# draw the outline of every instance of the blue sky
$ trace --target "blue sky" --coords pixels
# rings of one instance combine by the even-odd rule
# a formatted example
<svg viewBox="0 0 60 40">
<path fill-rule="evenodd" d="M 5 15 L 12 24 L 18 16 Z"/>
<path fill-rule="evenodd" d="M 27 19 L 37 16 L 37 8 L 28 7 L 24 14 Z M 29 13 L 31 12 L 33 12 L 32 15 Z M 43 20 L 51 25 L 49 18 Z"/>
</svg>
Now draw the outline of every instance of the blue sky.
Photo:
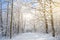
<svg viewBox="0 0 60 40">
<path fill-rule="evenodd" d="M 2 1 L 2 7 L 4 10 L 7 6 L 7 2 L 3 1 L 5 0 L 0 0 Z M 23 2 L 31 2 L 33 0 L 20 0 Z"/>
<path fill-rule="evenodd" d="M 2 8 L 5 9 L 7 8 L 7 2 L 4 2 L 4 0 L 2 0 Z M 22 2 L 26 3 L 27 2 L 31 2 L 33 0 L 19 0 Z M 32 5 L 32 6 L 36 6 L 34 5 L 36 4 Z"/>
<path fill-rule="evenodd" d="M 21 0 L 24 2 L 31 2 L 33 0 Z"/>
<path fill-rule="evenodd" d="M 7 4 L 8 3 L 4 2 L 4 0 L 2 0 L 2 9 L 5 9 Z"/>
</svg>

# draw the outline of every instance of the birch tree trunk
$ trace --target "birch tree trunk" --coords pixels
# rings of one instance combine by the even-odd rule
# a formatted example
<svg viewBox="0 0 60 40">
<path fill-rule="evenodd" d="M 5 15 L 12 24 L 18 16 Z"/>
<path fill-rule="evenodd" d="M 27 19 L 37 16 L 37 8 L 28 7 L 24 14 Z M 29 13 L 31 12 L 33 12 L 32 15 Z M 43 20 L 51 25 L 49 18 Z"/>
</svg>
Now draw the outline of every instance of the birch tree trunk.
<svg viewBox="0 0 60 40">
<path fill-rule="evenodd" d="M 9 1 L 7 1 L 7 16 L 6 25 L 6 29 L 5 36 L 7 36 L 7 32 L 8 24 L 8 20 L 9 8 Z"/>
<path fill-rule="evenodd" d="M 20 11 L 18 7 L 18 30 L 17 30 L 19 34 L 20 24 Z"/>
<path fill-rule="evenodd" d="M 55 33 L 54 24 L 53 20 L 54 22 L 53 18 L 53 14 L 52 10 L 53 12 L 52 7 L 52 0 L 50 0 L 50 10 L 51 16 L 51 20 L 52 32 L 52 36 L 55 37 Z"/>
<path fill-rule="evenodd" d="M 46 33 L 48 33 L 48 25 L 46 17 L 46 13 L 45 9 L 46 5 L 45 7 L 46 0 L 42 1 L 44 0 L 38 0 L 38 1 L 40 4 L 42 8 L 42 11 L 44 14 L 45 25 L 46 29 Z M 43 2 L 43 3 L 42 4 L 42 2 Z"/>
<path fill-rule="evenodd" d="M 44 0 L 43 9 L 44 16 L 45 22 L 46 29 L 46 33 L 48 33 L 48 25 L 46 15 L 45 7 L 47 6 L 45 6 L 46 0 Z"/>
<path fill-rule="evenodd" d="M 0 0 L 0 25 L 2 33 L 2 37 L 3 35 L 3 26 L 2 15 L 2 0 Z"/>
<path fill-rule="evenodd" d="M 11 17 L 10 28 L 10 40 L 12 37 L 12 23 L 13 11 L 13 0 L 12 0 L 11 5 Z"/>
</svg>

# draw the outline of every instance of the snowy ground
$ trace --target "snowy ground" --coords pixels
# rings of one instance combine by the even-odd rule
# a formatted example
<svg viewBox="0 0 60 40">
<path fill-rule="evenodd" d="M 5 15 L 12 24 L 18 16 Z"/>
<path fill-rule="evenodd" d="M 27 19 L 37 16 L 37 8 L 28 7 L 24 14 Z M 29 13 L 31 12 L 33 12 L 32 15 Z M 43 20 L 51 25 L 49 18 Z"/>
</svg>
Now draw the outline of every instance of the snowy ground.
<svg viewBox="0 0 60 40">
<path fill-rule="evenodd" d="M 60 37 L 59 36 L 53 37 L 52 38 L 51 34 L 47 34 L 43 33 L 45 34 L 41 33 L 22 33 L 24 34 L 20 34 L 11 39 L 3 39 L 5 38 L 0 39 L 1 40 L 60 40 Z"/>
</svg>

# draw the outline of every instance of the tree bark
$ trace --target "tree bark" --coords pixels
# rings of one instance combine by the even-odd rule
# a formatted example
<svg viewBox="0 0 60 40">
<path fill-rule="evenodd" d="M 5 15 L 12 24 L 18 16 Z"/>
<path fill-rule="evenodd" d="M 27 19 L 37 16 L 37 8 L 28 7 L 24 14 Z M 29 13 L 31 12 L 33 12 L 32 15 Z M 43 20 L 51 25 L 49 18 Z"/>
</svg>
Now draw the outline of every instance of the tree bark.
<svg viewBox="0 0 60 40">
<path fill-rule="evenodd" d="M 52 9 L 52 0 L 50 0 L 50 10 L 51 16 L 51 20 L 52 32 L 52 36 L 55 37 L 55 33 L 54 24 L 53 20 L 53 16 L 52 12 L 53 14 Z"/>
<path fill-rule="evenodd" d="M 3 26 L 2 15 L 2 0 L 0 0 L 0 19 L 1 25 L 0 23 L 2 34 L 3 37 Z"/>
<path fill-rule="evenodd" d="M 46 10 L 45 12 L 45 6 L 46 8 L 45 3 L 47 1 L 44 0 L 43 9 L 44 16 L 45 22 L 46 29 L 46 33 L 48 33 L 48 25 L 46 17 L 46 12 L 45 14 Z"/>
<path fill-rule="evenodd" d="M 10 40 L 12 37 L 12 23 L 13 11 L 13 0 L 12 0 L 11 7 L 11 17 L 10 28 Z"/>
</svg>

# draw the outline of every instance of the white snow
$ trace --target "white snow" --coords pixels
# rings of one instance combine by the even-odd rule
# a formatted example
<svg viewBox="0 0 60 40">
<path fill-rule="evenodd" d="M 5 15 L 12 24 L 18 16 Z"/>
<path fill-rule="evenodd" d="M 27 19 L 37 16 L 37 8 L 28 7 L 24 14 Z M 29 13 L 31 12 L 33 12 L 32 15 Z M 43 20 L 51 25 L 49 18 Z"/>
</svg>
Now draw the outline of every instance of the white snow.
<svg viewBox="0 0 60 40">
<path fill-rule="evenodd" d="M 54 37 L 53 38 L 51 34 L 41 33 L 23 33 L 21 34 L 20 34 L 16 36 L 11 39 L 1 39 L 4 40 L 60 40 L 60 37 L 58 36 Z"/>
</svg>

